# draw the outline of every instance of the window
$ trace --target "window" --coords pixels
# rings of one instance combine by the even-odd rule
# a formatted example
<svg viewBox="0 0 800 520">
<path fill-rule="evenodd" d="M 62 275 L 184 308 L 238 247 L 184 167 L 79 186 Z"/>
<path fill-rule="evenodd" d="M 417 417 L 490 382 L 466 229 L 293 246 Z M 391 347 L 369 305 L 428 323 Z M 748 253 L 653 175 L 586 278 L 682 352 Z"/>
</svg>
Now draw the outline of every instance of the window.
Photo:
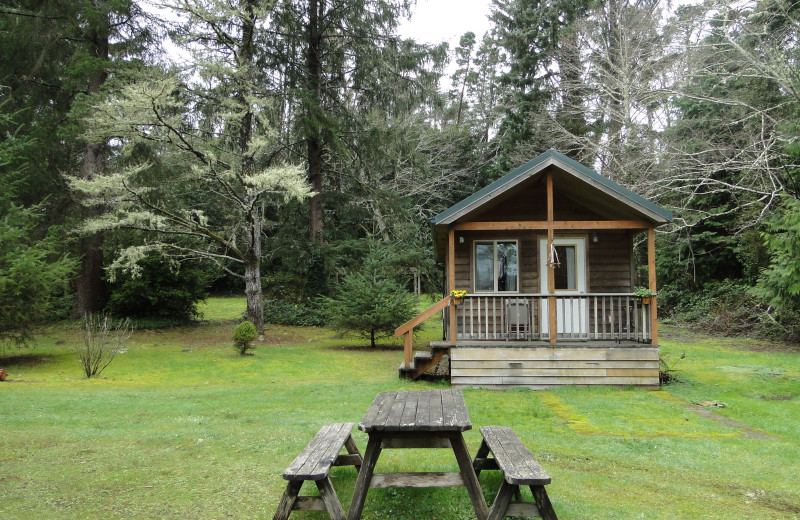
<svg viewBox="0 0 800 520">
<path fill-rule="evenodd" d="M 518 292 L 518 246 L 517 241 L 475 241 L 474 259 L 475 273 L 475 292 Z"/>
<path fill-rule="evenodd" d="M 556 257 L 558 261 L 554 269 L 555 281 L 555 290 L 576 290 L 576 276 L 577 272 L 576 259 L 576 245 L 556 245 L 555 248 Z"/>
</svg>

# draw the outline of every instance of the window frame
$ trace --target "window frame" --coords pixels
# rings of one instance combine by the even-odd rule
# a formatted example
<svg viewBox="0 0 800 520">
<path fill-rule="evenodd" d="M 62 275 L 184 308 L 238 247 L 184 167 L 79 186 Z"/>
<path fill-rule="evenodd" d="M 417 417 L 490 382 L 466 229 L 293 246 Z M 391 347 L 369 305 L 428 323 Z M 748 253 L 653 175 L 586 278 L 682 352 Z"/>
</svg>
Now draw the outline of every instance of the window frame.
<svg viewBox="0 0 800 520">
<path fill-rule="evenodd" d="M 472 241 L 471 251 L 472 261 L 472 270 L 471 274 L 472 280 L 473 292 L 481 294 L 519 294 L 521 285 L 520 266 L 520 240 L 516 238 L 500 238 L 498 239 L 477 239 Z M 517 264 L 516 287 L 514 290 L 499 291 L 498 286 L 497 265 L 498 243 L 514 243 L 516 251 Z M 489 290 L 478 290 L 478 283 L 477 246 L 480 244 L 491 244 L 493 253 L 493 288 Z"/>
</svg>

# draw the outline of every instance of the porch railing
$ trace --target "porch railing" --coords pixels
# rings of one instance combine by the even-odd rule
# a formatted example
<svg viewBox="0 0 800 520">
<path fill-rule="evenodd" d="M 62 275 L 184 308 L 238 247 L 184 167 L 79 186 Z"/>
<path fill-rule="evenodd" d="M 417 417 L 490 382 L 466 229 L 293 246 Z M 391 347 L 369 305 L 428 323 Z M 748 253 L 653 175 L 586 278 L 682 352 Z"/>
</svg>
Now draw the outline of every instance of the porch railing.
<svg viewBox="0 0 800 520">
<path fill-rule="evenodd" d="M 449 295 L 439 301 L 416 317 L 395 330 L 395 337 L 404 336 L 404 366 L 410 367 L 413 355 L 413 329 L 438 312 L 443 311 L 445 328 L 449 339 L 451 327 L 447 325 L 451 306 L 455 305 L 456 340 L 511 341 L 550 341 L 549 294 L 517 294 L 506 296 L 491 295 L 487 296 L 472 294 L 464 297 L 457 306 Z M 593 293 L 577 295 L 556 295 L 556 341 L 587 340 L 630 341 L 648 343 L 652 340 L 650 299 L 640 297 L 630 293 Z"/>
<path fill-rule="evenodd" d="M 556 318 L 556 340 L 624 340 L 648 343 L 652 339 L 650 317 L 651 307 L 648 300 L 630 293 L 594 293 L 575 295 L 557 295 L 555 308 Z M 472 294 L 464 297 L 460 305 L 456 305 L 456 340 L 481 340 L 542 341 L 550 339 L 549 303 L 547 294 L 518 294 L 506 296 L 490 295 L 485 296 Z"/>
</svg>

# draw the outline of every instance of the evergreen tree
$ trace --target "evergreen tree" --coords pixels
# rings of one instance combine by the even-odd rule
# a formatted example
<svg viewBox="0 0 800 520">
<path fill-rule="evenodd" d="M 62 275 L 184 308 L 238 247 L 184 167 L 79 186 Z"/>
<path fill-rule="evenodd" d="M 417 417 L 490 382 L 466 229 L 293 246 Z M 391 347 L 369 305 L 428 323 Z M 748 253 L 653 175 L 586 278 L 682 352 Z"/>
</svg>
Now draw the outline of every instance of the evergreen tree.
<svg viewBox="0 0 800 520">
<path fill-rule="evenodd" d="M 263 331 L 263 306 L 261 268 L 265 207 L 293 199 L 302 200 L 308 195 L 308 188 L 299 176 L 300 168 L 274 161 L 277 145 L 267 118 L 269 104 L 260 95 L 259 71 L 255 62 L 267 8 L 256 0 L 243 0 L 234 6 L 228 1 L 180 0 L 172 6 L 182 17 L 172 28 L 176 40 L 193 56 L 189 67 L 182 73 L 154 73 L 125 86 L 107 102 L 96 105 L 89 120 L 90 137 L 117 138 L 121 147 L 114 173 L 90 179 L 72 179 L 72 186 L 86 195 L 86 203 L 106 206 L 108 213 L 89 221 L 84 231 L 126 228 L 148 233 L 148 242 L 125 249 L 111 267 L 137 271 L 136 262 L 154 250 L 182 257 L 198 257 L 218 263 L 221 267 L 244 279 L 248 319 Z M 137 160 L 136 151 L 143 146 L 156 147 L 145 163 Z M 227 262 L 240 266 L 235 272 Z"/>
<path fill-rule="evenodd" d="M 75 268 L 75 261 L 61 251 L 58 236 L 61 230 L 56 228 L 43 232 L 39 223 L 44 208 L 40 206 L 22 207 L 15 202 L 19 191 L 25 188 L 25 159 L 37 143 L 19 134 L 19 128 L 11 116 L 0 111 L 0 349 L 6 345 L 27 346 L 32 339 L 34 327 L 43 321 L 54 318 L 67 290 L 67 283 Z"/>
<path fill-rule="evenodd" d="M 384 266 L 374 258 L 369 258 L 360 269 L 345 276 L 342 281 L 335 297 L 326 299 L 326 312 L 331 326 L 344 333 L 352 333 L 369 340 L 372 348 L 376 348 L 376 340 L 385 337 L 391 337 L 395 329 L 413 317 L 416 313 L 417 300 L 401 285 L 386 275 Z"/>
<path fill-rule="evenodd" d="M 6 108 L 13 112 L 19 111 L 23 132 L 39 144 L 27 159 L 26 174 L 31 181 L 19 195 L 26 204 L 36 204 L 47 198 L 54 211 L 47 216 L 52 222 L 83 218 L 68 194 L 59 172 L 78 173 L 87 179 L 104 171 L 107 154 L 106 143 L 102 140 L 94 142 L 82 139 L 81 118 L 94 98 L 103 97 L 108 81 L 130 69 L 139 67 L 147 45 L 152 50 L 152 35 L 137 4 L 132 0 L 98 0 L 36 1 L 22 0 L 0 9 L 0 81 L 8 101 Z M 82 268 L 76 280 L 75 316 L 79 316 L 97 309 L 102 303 L 102 235 L 86 236 L 77 246 Z"/>
<path fill-rule="evenodd" d="M 325 0 L 282 0 L 276 4 L 270 19 L 273 37 L 264 57 L 264 66 L 277 72 L 277 82 L 273 91 L 281 93 L 280 128 L 282 139 L 292 156 L 305 158 L 309 182 L 314 194 L 310 200 L 309 233 L 313 241 L 325 239 L 325 193 L 338 191 L 339 177 L 347 175 L 349 168 L 339 168 L 338 164 L 348 164 L 359 151 L 358 137 L 370 128 L 365 125 L 373 109 L 389 117 L 410 111 L 438 78 L 423 66 L 438 55 L 429 49 L 401 39 L 395 34 L 399 18 L 409 14 L 409 0 L 346 0 L 338 3 Z"/>
</svg>

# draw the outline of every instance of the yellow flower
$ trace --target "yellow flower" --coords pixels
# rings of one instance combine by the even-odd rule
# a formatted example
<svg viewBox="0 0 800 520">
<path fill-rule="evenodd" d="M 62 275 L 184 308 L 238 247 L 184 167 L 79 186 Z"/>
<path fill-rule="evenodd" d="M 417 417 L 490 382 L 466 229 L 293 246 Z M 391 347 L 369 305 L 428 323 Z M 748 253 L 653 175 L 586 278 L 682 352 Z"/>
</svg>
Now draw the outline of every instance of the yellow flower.
<svg viewBox="0 0 800 520">
<path fill-rule="evenodd" d="M 467 291 L 465 290 L 454 290 L 451 292 L 451 296 L 456 299 L 460 299 L 467 295 Z"/>
</svg>

